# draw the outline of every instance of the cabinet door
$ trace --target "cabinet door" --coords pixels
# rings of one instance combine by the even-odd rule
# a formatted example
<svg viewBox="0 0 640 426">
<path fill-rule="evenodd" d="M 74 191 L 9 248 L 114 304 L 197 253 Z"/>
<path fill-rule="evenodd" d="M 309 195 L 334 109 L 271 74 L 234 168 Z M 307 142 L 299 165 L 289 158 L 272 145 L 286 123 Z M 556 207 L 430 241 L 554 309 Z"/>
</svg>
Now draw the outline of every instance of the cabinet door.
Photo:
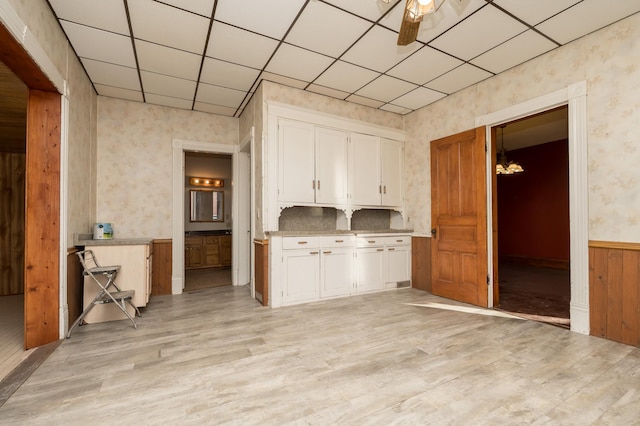
<svg viewBox="0 0 640 426">
<path fill-rule="evenodd" d="M 219 255 L 222 266 L 231 266 L 231 236 L 224 236 L 220 238 L 220 250 Z"/>
<path fill-rule="evenodd" d="M 196 245 L 185 245 L 185 268 L 190 268 L 201 267 L 204 265 L 204 261 L 202 249 L 202 244 Z"/>
<path fill-rule="evenodd" d="M 407 246 L 391 246 L 387 248 L 387 272 L 386 283 L 395 283 L 410 280 L 410 248 Z"/>
<path fill-rule="evenodd" d="M 283 295 L 282 300 L 284 304 L 291 304 L 315 300 L 319 298 L 320 264 L 320 254 L 319 250 L 283 250 Z"/>
<path fill-rule="evenodd" d="M 280 120 L 278 124 L 278 151 L 279 163 L 278 200 L 285 202 L 313 203 L 315 196 L 315 177 L 314 126 L 306 123 L 287 120 Z"/>
<path fill-rule="evenodd" d="M 330 248 L 322 251 L 321 265 L 321 278 L 320 297 L 332 297 L 346 295 L 350 294 L 353 290 L 353 249 Z"/>
<path fill-rule="evenodd" d="M 381 156 L 382 190 L 382 205 L 389 206 L 401 206 L 403 202 L 403 166 L 404 160 L 403 143 L 399 141 L 387 140 L 381 140 Z"/>
<path fill-rule="evenodd" d="M 348 137 L 347 133 L 331 129 L 321 128 L 316 128 L 315 153 L 316 151 L 316 203 L 331 204 L 346 204 L 348 187 L 347 179 L 348 163 Z"/>
<path fill-rule="evenodd" d="M 359 293 L 382 290 L 384 287 L 384 247 L 372 247 L 370 248 L 362 248 L 356 249 L 356 292 Z"/>
<path fill-rule="evenodd" d="M 350 147 L 350 166 L 349 177 L 351 184 L 351 203 L 357 205 L 380 205 L 381 188 L 380 163 L 379 138 L 374 136 L 352 133 Z"/>
</svg>

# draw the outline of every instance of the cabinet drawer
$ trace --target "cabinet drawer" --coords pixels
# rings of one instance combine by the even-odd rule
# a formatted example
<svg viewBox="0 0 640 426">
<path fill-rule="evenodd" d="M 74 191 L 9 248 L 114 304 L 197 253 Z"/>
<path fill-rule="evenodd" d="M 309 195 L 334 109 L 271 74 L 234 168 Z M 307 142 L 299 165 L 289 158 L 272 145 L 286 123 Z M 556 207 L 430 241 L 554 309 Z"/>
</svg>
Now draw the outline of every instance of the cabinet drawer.
<svg viewBox="0 0 640 426">
<path fill-rule="evenodd" d="M 358 237 L 356 241 L 356 246 L 359 248 L 366 247 L 370 247 L 381 246 L 385 244 L 385 238 L 383 237 L 376 237 L 373 236 L 369 237 Z"/>
<path fill-rule="evenodd" d="M 282 243 L 283 249 L 296 249 L 315 248 L 319 248 L 321 243 L 321 238 L 315 237 L 284 237 Z"/>
<path fill-rule="evenodd" d="M 185 245 L 201 245 L 203 242 L 203 238 L 201 237 L 185 237 L 184 242 Z"/>
<path fill-rule="evenodd" d="M 389 236 L 385 237 L 385 244 L 388 245 L 409 245 L 411 242 L 411 237 L 407 235 L 399 235 L 397 236 Z"/>
<path fill-rule="evenodd" d="M 335 236 L 329 236 L 321 237 L 321 244 L 323 248 L 354 247 L 354 237 L 346 235 L 337 235 Z"/>
<path fill-rule="evenodd" d="M 206 254 L 209 255 L 215 254 L 216 256 L 219 252 L 219 247 L 218 245 L 208 244 L 204 246 L 206 251 Z"/>
<path fill-rule="evenodd" d="M 207 244 L 218 244 L 219 238 L 220 237 L 214 236 L 209 236 L 204 238 L 204 243 Z"/>
</svg>

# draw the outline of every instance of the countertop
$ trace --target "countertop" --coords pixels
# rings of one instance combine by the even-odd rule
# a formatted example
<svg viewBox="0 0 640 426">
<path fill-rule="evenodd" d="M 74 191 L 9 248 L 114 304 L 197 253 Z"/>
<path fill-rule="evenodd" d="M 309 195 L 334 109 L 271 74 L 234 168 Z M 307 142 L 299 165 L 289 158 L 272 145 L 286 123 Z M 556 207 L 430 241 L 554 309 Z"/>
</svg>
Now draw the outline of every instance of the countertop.
<svg viewBox="0 0 640 426">
<path fill-rule="evenodd" d="M 359 235 L 382 234 L 409 234 L 413 233 L 413 230 L 405 229 L 386 229 L 384 230 L 343 230 L 321 231 L 280 231 L 266 232 L 265 235 L 270 236 L 306 236 L 339 235 Z"/>
<path fill-rule="evenodd" d="M 152 238 L 125 238 L 103 239 L 92 239 L 92 234 L 79 234 L 74 239 L 74 246 L 107 246 L 130 245 L 144 245 L 151 244 L 153 240 Z"/>
</svg>

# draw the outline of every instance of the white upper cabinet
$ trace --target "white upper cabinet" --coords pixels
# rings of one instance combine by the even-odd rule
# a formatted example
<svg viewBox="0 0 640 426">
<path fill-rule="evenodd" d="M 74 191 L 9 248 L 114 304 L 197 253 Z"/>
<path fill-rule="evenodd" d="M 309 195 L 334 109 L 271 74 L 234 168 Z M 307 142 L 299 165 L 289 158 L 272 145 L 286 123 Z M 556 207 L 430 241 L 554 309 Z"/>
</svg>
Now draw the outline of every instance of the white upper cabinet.
<svg viewBox="0 0 640 426">
<path fill-rule="evenodd" d="M 278 124 L 279 129 L 278 136 L 279 168 L 278 201 L 290 203 L 341 205 L 346 204 L 348 187 L 347 179 L 348 165 L 347 161 L 348 149 L 348 133 L 316 126 L 307 123 L 281 119 Z"/>
<path fill-rule="evenodd" d="M 403 202 L 403 142 L 385 139 L 374 136 L 355 133 L 351 135 L 350 166 L 351 198 L 352 205 L 379 206 L 401 206 Z"/>
<path fill-rule="evenodd" d="M 284 202 L 314 203 L 315 198 L 315 140 L 314 126 L 310 124 L 291 120 L 280 119 L 278 123 L 278 153 L 279 157 L 278 178 L 278 200 Z"/>
</svg>

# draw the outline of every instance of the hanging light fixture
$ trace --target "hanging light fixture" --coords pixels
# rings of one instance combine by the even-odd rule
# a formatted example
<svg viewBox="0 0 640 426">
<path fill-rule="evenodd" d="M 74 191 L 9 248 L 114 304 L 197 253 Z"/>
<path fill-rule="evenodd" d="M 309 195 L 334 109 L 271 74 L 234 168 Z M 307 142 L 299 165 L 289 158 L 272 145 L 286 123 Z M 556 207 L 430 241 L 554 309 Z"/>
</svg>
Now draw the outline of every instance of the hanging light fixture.
<svg viewBox="0 0 640 426">
<path fill-rule="evenodd" d="M 405 18 L 412 22 L 420 22 L 423 20 L 423 16 L 430 13 L 434 13 L 440 6 L 444 2 L 441 0 L 438 1 L 434 0 L 408 0 L 406 7 L 407 13 Z M 440 5 L 436 5 L 437 2 Z"/>
<path fill-rule="evenodd" d="M 506 156 L 506 152 L 504 148 L 504 128 L 507 125 L 500 125 L 501 133 L 501 149 L 499 153 L 497 162 L 496 167 L 496 173 L 509 175 L 523 172 L 524 170 L 522 166 L 518 163 L 512 161 L 508 163 Z"/>
</svg>

